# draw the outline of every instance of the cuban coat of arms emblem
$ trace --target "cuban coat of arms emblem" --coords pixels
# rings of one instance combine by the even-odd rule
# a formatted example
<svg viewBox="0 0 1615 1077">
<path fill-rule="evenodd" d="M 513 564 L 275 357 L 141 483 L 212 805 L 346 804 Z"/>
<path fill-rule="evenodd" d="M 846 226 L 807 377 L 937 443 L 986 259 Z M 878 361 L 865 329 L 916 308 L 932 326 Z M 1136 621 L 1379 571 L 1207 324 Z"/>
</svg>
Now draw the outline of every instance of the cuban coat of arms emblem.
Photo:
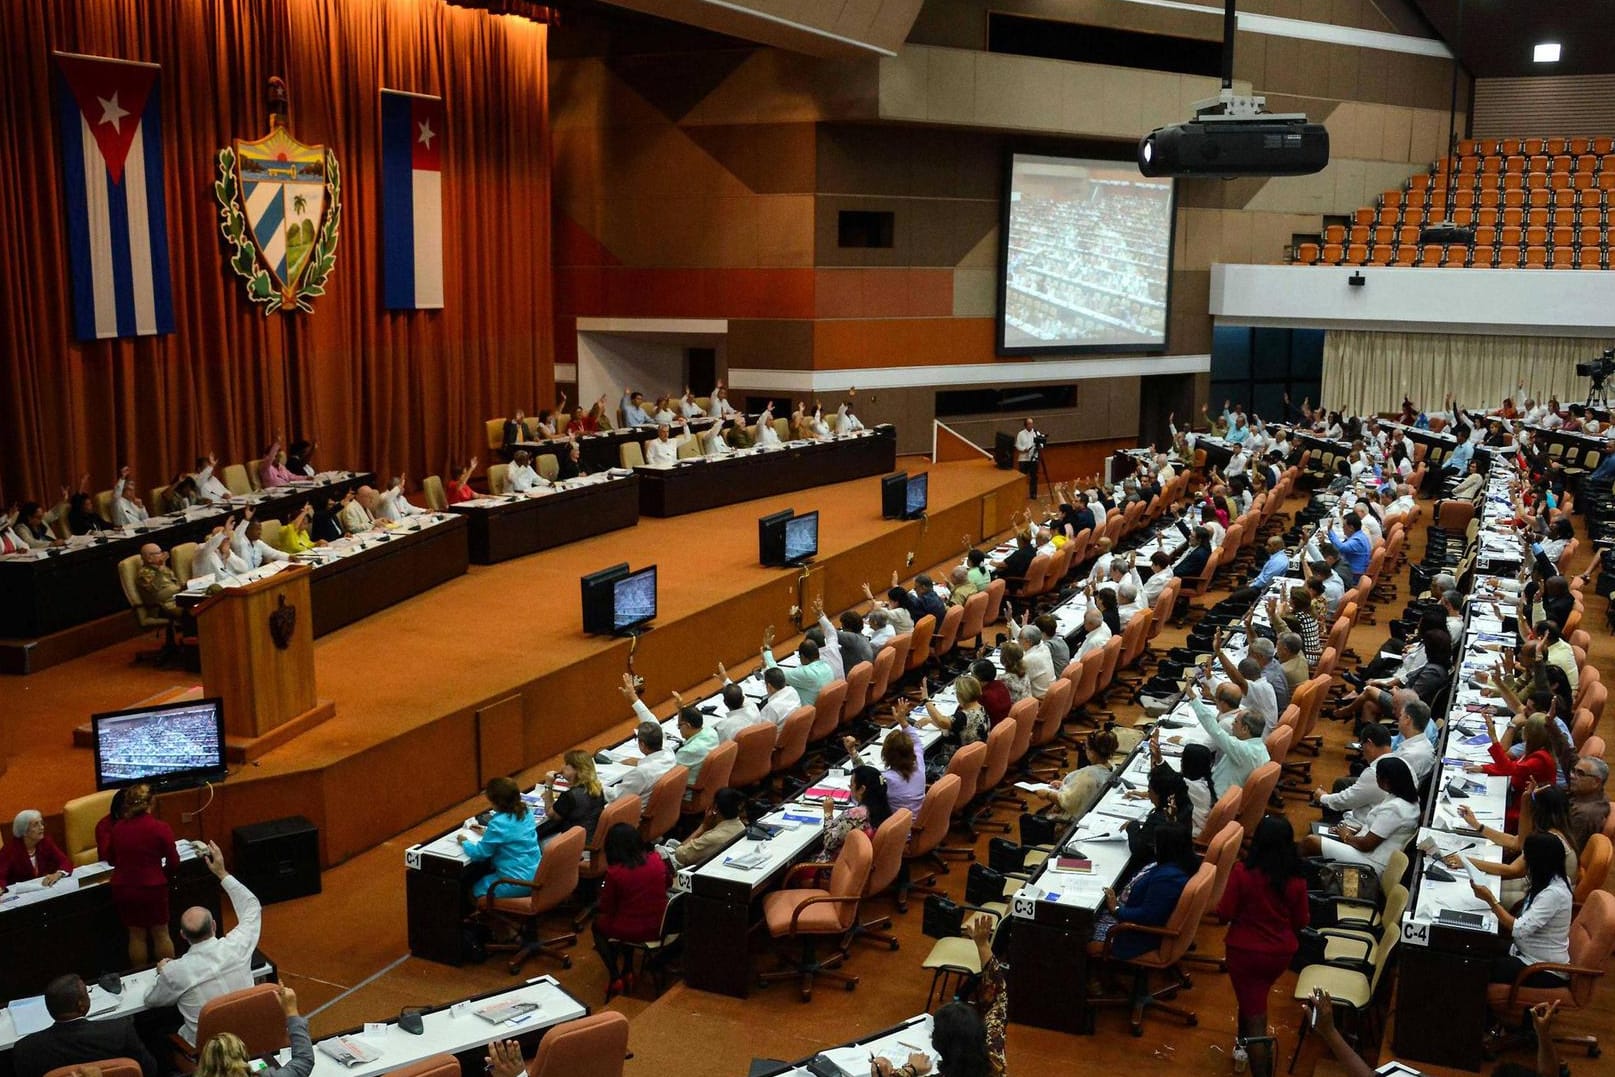
<svg viewBox="0 0 1615 1077">
<path fill-rule="evenodd" d="M 280 79 L 272 78 L 270 94 L 270 132 L 256 141 L 236 140 L 217 154 L 218 176 L 214 186 L 220 209 L 220 224 L 229 252 L 229 266 L 244 279 L 250 300 L 263 304 L 266 315 L 277 310 L 311 312 L 313 299 L 325 293 L 325 283 L 334 268 L 340 221 L 340 172 L 335 154 L 324 146 L 303 144 L 293 137 L 286 125 L 285 91 Z"/>
</svg>

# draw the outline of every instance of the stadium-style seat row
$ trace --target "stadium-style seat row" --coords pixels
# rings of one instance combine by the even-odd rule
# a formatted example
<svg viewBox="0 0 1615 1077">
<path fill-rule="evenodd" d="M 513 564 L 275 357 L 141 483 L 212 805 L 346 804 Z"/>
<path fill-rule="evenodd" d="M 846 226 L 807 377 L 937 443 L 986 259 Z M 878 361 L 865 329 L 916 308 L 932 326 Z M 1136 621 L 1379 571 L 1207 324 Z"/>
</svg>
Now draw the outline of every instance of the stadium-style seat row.
<svg viewBox="0 0 1615 1077">
<path fill-rule="evenodd" d="M 1299 264 L 1433 266 L 1484 268 L 1610 269 L 1609 222 L 1615 211 L 1615 136 L 1568 137 L 1462 140 L 1455 156 L 1439 159 L 1400 189 L 1385 191 L 1373 205 L 1355 210 L 1350 223 L 1329 223 L 1315 242 L 1297 242 L 1290 259 Z M 1440 220 L 1475 229 L 1471 244 L 1421 244 L 1421 227 Z"/>
</svg>

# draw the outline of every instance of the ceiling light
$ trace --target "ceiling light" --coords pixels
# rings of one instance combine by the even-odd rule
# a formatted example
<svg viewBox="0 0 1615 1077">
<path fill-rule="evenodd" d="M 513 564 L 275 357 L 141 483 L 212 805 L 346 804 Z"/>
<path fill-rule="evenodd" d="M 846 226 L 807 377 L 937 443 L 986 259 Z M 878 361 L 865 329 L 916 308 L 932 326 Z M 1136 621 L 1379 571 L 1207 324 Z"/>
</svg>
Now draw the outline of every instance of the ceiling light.
<svg viewBox="0 0 1615 1077">
<path fill-rule="evenodd" d="M 1536 63 L 1554 63 L 1559 61 L 1561 56 L 1561 43 L 1546 42 L 1534 45 L 1533 58 Z"/>
</svg>

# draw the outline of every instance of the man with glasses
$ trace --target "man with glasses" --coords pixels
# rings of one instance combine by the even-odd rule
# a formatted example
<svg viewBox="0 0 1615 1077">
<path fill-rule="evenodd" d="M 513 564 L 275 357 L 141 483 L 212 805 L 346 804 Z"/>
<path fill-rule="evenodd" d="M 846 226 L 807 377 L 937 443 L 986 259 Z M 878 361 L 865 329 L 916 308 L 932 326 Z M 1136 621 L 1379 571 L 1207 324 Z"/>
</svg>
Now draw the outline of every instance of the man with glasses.
<svg viewBox="0 0 1615 1077">
<path fill-rule="evenodd" d="M 1608 764 L 1601 758 L 1580 758 L 1567 776 L 1570 799 L 1570 821 L 1571 837 L 1577 848 L 1582 848 L 1592 834 L 1603 832 L 1609 818 L 1610 806 L 1606 788 L 1609 772 Z"/>
</svg>

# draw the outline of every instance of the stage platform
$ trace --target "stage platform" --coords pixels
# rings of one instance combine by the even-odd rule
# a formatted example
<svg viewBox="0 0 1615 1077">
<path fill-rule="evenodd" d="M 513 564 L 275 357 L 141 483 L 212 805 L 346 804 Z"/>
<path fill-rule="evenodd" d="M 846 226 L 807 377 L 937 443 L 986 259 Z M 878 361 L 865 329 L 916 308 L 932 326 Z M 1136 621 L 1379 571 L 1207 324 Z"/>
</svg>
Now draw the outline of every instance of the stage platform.
<svg viewBox="0 0 1615 1077">
<path fill-rule="evenodd" d="M 736 669 L 756 664 L 761 629 L 772 622 L 783 640 L 796 633 L 790 609 L 821 591 L 831 612 L 858 603 L 865 580 L 879 592 L 894 569 L 935 564 L 960 553 L 964 539 L 998 533 L 1024 504 L 1024 477 L 978 461 L 934 465 L 915 457 L 898 459 L 898 468 L 930 471 L 928 519 L 906 522 L 879 519 L 879 478 L 863 479 L 667 519 L 642 519 L 638 526 L 489 567 L 473 566 L 467 574 L 315 641 L 317 695 L 336 702 L 336 717 L 242 768 L 213 790 L 165 796 L 160 812 L 181 836 L 227 841 L 234 826 L 301 813 L 319 826 L 323 864 L 335 865 L 474 793 L 489 776 L 519 771 L 628 719 L 630 711 L 617 690 L 631 651 L 655 701 L 711 677 L 719 660 Z M 133 653 L 152 644 L 143 636 L 27 677 L 4 681 L 8 697 L 0 733 L 9 766 L 0 777 L 0 801 L 10 812 L 32 806 L 55 818 L 66 800 L 94 791 L 92 753 L 72 747 L 72 730 L 90 715 L 195 683 L 194 676 L 132 665 Z M 580 629 L 579 576 L 621 561 L 659 567 L 659 617 L 639 641 L 584 636 Z M 757 562 L 756 518 L 787 507 L 821 512 L 821 557 L 801 570 L 764 569 Z M 207 810 L 188 822 L 181 817 L 205 805 Z"/>
</svg>

